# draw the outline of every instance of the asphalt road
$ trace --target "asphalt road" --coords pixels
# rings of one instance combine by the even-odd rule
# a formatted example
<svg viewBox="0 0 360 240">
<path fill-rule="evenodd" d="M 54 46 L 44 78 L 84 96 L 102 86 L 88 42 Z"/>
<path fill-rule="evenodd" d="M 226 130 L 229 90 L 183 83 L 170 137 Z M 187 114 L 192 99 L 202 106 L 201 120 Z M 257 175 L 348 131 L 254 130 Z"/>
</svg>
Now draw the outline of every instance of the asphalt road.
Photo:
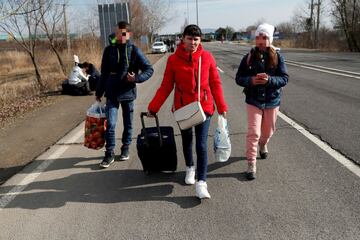
<svg viewBox="0 0 360 240">
<path fill-rule="evenodd" d="M 291 62 L 287 64 L 288 69 L 290 76 L 289 84 L 285 87 L 281 107 L 281 111 L 331 146 L 356 163 L 360 164 L 360 53 L 330 53 L 313 51 L 289 50 L 280 50 L 286 61 Z M 220 45 L 211 44 L 209 45 L 218 61 L 219 66 L 224 68 L 226 73 L 230 77 L 234 77 L 242 56 L 249 51 L 249 47 L 245 46 L 224 44 Z M 312 69 L 299 67 L 305 64 Z M 320 67 L 326 67 L 326 70 Z M 328 72 L 320 71 L 324 70 Z"/>
<path fill-rule="evenodd" d="M 140 162 L 137 157 L 135 143 L 131 147 L 131 160 L 124 162 L 117 161 L 109 169 L 101 170 L 98 166 L 104 152 L 86 149 L 82 145 L 83 123 L 76 128 L 21 172 L 0 187 L 0 239 L 277 239 L 358 239 L 360 232 L 360 177 L 352 172 L 286 122 L 279 118 L 276 132 L 269 145 L 270 159 L 258 161 L 258 179 L 250 182 L 245 179 L 246 164 L 245 157 L 246 111 L 242 89 L 234 84 L 234 76 L 241 57 L 239 46 L 212 44 L 205 47 L 212 50 L 219 65 L 225 94 L 229 107 L 229 122 L 233 149 L 230 160 L 225 163 L 215 163 L 212 151 L 212 139 L 217 115 L 212 118 L 209 141 L 209 158 L 208 185 L 212 199 L 201 201 L 194 197 L 195 191 L 194 186 L 185 186 L 183 182 L 184 174 L 184 162 L 179 131 L 170 112 L 172 97 L 168 99 L 159 114 L 161 125 L 171 125 L 175 129 L 178 153 L 178 171 L 173 174 L 155 174 L 147 176 L 142 172 Z M 322 139 L 329 135 L 329 139 L 346 138 L 346 145 L 354 146 L 354 155 L 359 149 L 358 138 L 350 139 L 342 134 L 345 129 L 352 128 L 348 133 L 355 137 L 358 132 L 358 121 L 359 99 L 356 90 L 358 80 L 345 79 L 296 67 L 289 66 L 290 81 L 285 90 L 281 111 L 311 130 L 317 130 Z M 135 116 L 144 110 L 160 83 L 166 57 L 156 63 L 154 77 L 139 87 Z M 136 116 L 134 142 L 140 130 L 140 118 Z M 341 121 L 337 114 L 349 114 L 352 109 L 351 115 L 342 115 L 347 119 L 358 119 L 355 121 Z M 335 84 L 336 80 L 352 84 L 346 93 L 344 84 Z M 352 105 L 343 103 L 339 100 L 358 99 Z M 297 53 L 284 53 L 287 58 Z M 120 138 L 121 128 L 120 123 L 117 132 Z M 334 90 L 329 97 L 331 83 Z M 324 109 L 319 112 L 319 101 Z M 321 118 L 316 117 L 322 113 L 327 115 Z M 149 126 L 153 124 L 151 119 L 146 122 Z"/>
</svg>

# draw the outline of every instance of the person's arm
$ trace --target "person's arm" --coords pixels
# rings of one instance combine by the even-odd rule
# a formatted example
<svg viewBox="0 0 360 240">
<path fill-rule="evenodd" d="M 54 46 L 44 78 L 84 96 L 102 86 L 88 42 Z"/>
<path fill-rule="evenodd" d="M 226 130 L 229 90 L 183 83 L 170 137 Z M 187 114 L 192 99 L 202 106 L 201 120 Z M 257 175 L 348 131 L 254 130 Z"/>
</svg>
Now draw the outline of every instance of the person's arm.
<svg viewBox="0 0 360 240">
<path fill-rule="evenodd" d="M 171 57 L 170 57 L 167 62 L 166 68 L 164 74 L 163 80 L 160 86 L 155 95 L 151 101 L 148 106 L 148 110 L 151 114 L 155 114 L 157 113 L 172 91 L 174 87 L 175 82 L 173 69 L 172 68 L 172 64 Z"/>
<path fill-rule="evenodd" d="M 285 86 L 288 82 L 288 78 L 289 78 L 286 67 L 284 59 L 279 53 L 278 55 L 278 65 L 276 71 L 275 76 L 269 76 L 267 86 L 278 89 Z"/>
<path fill-rule="evenodd" d="M 219 114 L 224 114 L 224 117 L 227 111 L 227 105 L 224 98 L 222 85 L 221 81 L 216 64 L 215 60 L 211 54 L 209 54 L 210 63 L 209 74 L 209 85 L 216 104 L 217 110 Z"/>
<path fill-rule="evenodd" d="M 108 77 L 110 73 L 109 67 L 108 56 L 109 49 L 110 48 L 106 47 L 103 53 L 101 67 L 101 76 L 96 88 L 96 98 L 101 99 L 102 95 L 103 96 L 105 89 L 105 85 Z"/>
<path fill-rule="evenodd" d="M 152 66 L 149 61 L 139 48 L 138 48 L 134 46 L 133 52 L 134 50 L 135 52 L 135 62 L 136 66 L 133 67 L 136 69 L 140 69 L 141 71 L 139 74 L 135 73 L 135 82 L 137 83 L 141 83 L 147 80 L 152 76 L 154 71 Z"/>
<path fill-rule="evenodd" d="M 88 81 L 88 76 L 84 73 L 82 68 L 79 68 L 78 71 L 78 76 L 77 77 L 82 81 Z"/>
<path fill-rule="evenodd" d="M 249 75 L 248 70 L 248 65 L 247 61 L 248 55 L 247 53 L 242 59 L 237 72 L 236 74 L 236 78 L 235 79 L 237 84 L 243 87 L 247 88 L 252 86 L 252 80 L 253 76 Z"/>
</svg>

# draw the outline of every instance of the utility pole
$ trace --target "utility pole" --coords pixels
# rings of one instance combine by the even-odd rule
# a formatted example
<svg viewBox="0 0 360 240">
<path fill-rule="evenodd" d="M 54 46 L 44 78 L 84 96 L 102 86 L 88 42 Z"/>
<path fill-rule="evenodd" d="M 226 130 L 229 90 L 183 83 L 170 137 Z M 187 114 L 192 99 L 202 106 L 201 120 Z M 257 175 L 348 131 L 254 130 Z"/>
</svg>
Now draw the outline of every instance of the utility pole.
<svg viewBox="0 0 360 240">
<path fill-rule="evenodd" d="M 321 4 L 321 0 L 318 0 L 316 6 L 317 4 L 317 20 L 316 24 L 315 37 L 315 48 L 318 48 L 319 34 L 320 18 Z"/>
<path fill-rule="evenodd" d="M 71 44 L 70 39 L 70 35 L 68 33 L 67 21 L 66 14 L 66 4 L 63 4 L 63 8 L 64 22 L 64 26 L 65 36 L 67 44 L 67 48 L 68 54 L 70 54 Z"/>
<path fill-rule="evenodd" d="M 197 26 L 199 26 L 198 19 L 198 0 L 196 0 L 196 16 L 197 22 Z"/>
<path fill-rule="evenodd" d="M 310 24 L 309 22 L 310 26 L 309 32 L 310 42 L 310 43 L 313 48 L 314 43 L 313 42 L 313 36 L 312 38 L 313 32 L 313 24 L 314 26 L 313 22 L 314 23 L 313 19 L 314 5 L 314 0 L 311 0 L 310 11 Z"/>
<path fill-rule="evenodd" d="M 189 22 L 190 21 L 189 18 L 189 9 L 188 0 L 187 1 L 187 21 Z"/>
</svg>

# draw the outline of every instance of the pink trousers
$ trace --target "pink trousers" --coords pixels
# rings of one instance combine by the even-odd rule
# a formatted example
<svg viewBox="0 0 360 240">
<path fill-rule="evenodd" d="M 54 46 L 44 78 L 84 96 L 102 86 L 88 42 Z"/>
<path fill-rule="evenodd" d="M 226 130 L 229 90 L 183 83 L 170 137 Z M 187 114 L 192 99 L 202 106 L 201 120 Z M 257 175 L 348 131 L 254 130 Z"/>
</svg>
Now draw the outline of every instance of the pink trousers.
<svg viewBox="0 0 360 240">
<path fill-rule="evenodd" d="M 278 110 L 279 112 L 279 107 L 274 108 L 270 109 L 260 109 L 252 105 L 248 104 L 247 105 L 248 131 L 247 134 L 246 155 L 248 162 L 255 162 L 257 155 L 257 149 L 258 145 L 264 145 L 268 143 L 275 130 L 275 126 Z"/>
</svg>

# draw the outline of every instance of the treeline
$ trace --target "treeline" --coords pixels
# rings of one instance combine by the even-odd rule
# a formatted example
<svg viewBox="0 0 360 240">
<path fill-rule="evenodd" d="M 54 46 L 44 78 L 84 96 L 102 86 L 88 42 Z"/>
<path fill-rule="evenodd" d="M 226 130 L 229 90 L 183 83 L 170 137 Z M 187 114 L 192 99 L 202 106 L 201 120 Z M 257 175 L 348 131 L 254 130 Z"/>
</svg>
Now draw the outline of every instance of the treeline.
<svg viewBox="0 0 360 240">
<path fill-rule="evenodd" d="M 0 2 L 0 31 L 7 33 L 11 38 L 15 42 L 27 53 L 34 67 L 36 83 L 40 91 L 44 91 L 47 87 L 40 70 L 38 58 L 38 50 L 46 46 L 56 57 L 59 67 L 64 76 L 67 76 L 67 69 L 64 58 L 70 59 L 74 49 L 73 44 L 76 48 L 76 43 L 79 39 L 74 40 L 70 38 L 69 29 L 68 25 L 69 21 L 77 22 L 79 29 L 85 30 L 87 34 L 83 34 L 88 41 L 87 48 L 99 46 L 100 48 L 98 35 L 99 31 L 99 24 L 96 4 L 88 4 L 88 9 L 84 13 L 85 17 L 81 19 L 69 19 L 68 8 L 71 4 L 69 0 L 4 0 Z M 170 19 L 167 13 L 170 8 L 170 2 L 163 0 L 131 0 L 130 3 L 132 29 L 135 39 L 139 39 L 142 35 L 148 35 L 151 39 L 164 25 Z M 121 0 L 117 0 L 116 2 L 122 2 Z M 162 11 L 157 10 L 162 9 Z"/>
<path fill-rule="evenodd" d="M 291 47 L 321 49 L 358 52 L 360 51 L 360 0 L 308 0 L 304 2 L 304 6 L 295 10 L 293 18 L 290 21 L 281 23 L 276 26 L 276 31 L 280 32 L 279 38 L 286 40 Z M 261 20 L 246 28 L 237 32 L 231 27 L 222 27 L 217 29 L 215 33 L 218 39 L 223 36 L 228 40 L 234 40 L 238 38 L 237 34 L 241 34 L 249 36 L 256 28 L 258 24 L 267 20 Z M 324 19 L 330 19 L 332 27 L 329 27 L 329 24 L 325 24 Z M 280 44 L 283 41 L 275 41 Z"/>
</svg>

